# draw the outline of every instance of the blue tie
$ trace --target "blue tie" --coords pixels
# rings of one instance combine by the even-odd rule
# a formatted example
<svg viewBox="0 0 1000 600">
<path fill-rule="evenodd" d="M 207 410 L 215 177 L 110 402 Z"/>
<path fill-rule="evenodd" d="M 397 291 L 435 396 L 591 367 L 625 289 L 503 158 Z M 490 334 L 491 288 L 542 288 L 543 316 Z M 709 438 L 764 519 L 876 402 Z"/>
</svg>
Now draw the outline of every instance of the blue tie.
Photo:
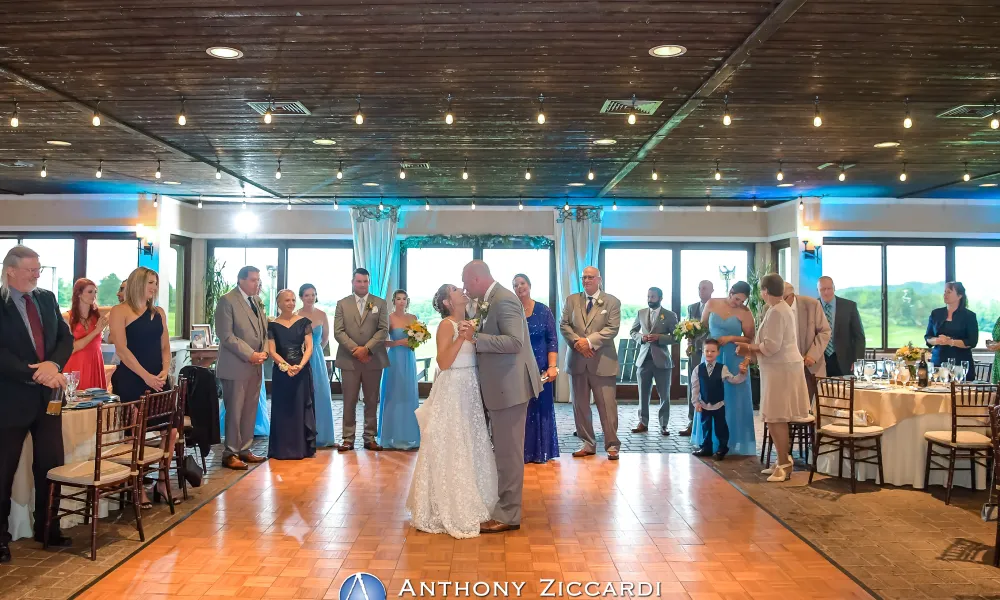
<svg viewBox="0 0 1000 600">
<path fill-rule="evenodd" d="M 588 313 L 592 310 L 593 304 L 593 298 L 592 296 L 588 296 L 587 313 Z"/>
<path fill-rule="evenodd" d="M 823 303 L 823 309 L 832 330 L 833 322 L 833 307 L 832 303 Z M 828 356 L 832 355 L 835 351 L 834 346 L 834 338 L 831 331 L 830 340 L 825 350 L 825 355 Z"/>
</svg>

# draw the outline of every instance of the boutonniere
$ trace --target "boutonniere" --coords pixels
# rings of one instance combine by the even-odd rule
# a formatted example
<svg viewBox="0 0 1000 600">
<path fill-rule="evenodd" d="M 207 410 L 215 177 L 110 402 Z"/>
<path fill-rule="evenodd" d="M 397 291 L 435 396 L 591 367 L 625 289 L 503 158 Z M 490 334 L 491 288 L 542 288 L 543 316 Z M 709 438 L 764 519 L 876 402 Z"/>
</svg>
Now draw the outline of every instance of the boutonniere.
<svg viewBox="0 0 1000 600">
<path fill-rule="evenodd" d="M 596 306 L 601 307 L 602 305 L 603 307 L 605 303 L 603 299 L 602 298 L 598 298 L 595 302 Z"/>
<path fill-rule="evenodd" d="M 254 301 L 258 308 L 263 309 L 264 305 L 262 301 L 259 297 L 260 296 L 254 296 Z"/>
<path fill-rule="evenodd" d="M 375 303 L 371 302 L 368 302 L 366 306 L 367 310 L 372 314 L 377 314 L 378 312 L 378 307 L 373 304 Z"/>
<path fill-rule="evenodd" d="M 661 313 L 659 316 L 659 320 L 664 320 L 665 316 Z"/>
</svg>

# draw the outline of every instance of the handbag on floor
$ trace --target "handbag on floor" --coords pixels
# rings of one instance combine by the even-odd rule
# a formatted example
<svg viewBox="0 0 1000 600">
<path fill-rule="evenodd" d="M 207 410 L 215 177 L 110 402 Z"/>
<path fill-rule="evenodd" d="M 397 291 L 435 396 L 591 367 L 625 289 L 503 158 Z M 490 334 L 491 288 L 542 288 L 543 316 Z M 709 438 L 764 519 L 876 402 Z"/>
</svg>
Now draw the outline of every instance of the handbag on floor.
<svg viewBox="0 0 1000 600">
<path fill-rule="evenodd" d="M 203 472 L 197 461 L 193 456 L 186 454 L 183 463 L 183 474 L 188 484 L 195 488 L 200 487 L 202 483 L 203 476 Z"/>
</svg>

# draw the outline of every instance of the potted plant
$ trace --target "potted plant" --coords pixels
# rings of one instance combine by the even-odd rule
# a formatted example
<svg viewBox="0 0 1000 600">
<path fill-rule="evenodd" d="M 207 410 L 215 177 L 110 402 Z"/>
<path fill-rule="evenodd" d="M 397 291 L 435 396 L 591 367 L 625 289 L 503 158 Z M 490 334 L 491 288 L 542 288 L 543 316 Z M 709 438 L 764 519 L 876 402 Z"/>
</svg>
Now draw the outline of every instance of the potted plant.
<svg viewBox="0 0 1000 600">
<path fill-rule="evenodd" d="M 747 302 L 747 306 L 754 318 L 755 331 L 759 329 L 768 305 L 762 298 L 760 290 L 760 280 L 765 275 L 773 272 L 773 265 L 767 261 L 759 263 L 748 271 L 747 282 L 751 289 Z M 750 375 L 753 410 L 759 410 L 760 402 L 760 375 L 758 366 L 755 362 L 750 365 Z"/>
<path fill-rule="evenodd" d="M 218 301 L 230 288 L 223 275 L 223 270 L 225 267 L 225 262 L 219 262 L 212 255 L 207 260 L 204 280 L 205 286 L 205 302 L 204 306 L 206 323 L 214 324 L 214 315 Z"/>
</svg>

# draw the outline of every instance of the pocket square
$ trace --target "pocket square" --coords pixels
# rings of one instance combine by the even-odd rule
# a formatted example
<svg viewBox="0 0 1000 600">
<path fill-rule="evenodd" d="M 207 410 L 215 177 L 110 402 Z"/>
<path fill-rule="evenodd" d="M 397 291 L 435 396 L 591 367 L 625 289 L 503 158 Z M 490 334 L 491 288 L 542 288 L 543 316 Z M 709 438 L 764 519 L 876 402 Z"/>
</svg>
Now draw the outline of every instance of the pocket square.
<svg viewBox="0 0 1000 600">
<path fill-rule="evenodd" d="M 606 309 L 604 310 L 602 310 L 600 314 L 606 314 L 609 312 Z"/>
</svg>

